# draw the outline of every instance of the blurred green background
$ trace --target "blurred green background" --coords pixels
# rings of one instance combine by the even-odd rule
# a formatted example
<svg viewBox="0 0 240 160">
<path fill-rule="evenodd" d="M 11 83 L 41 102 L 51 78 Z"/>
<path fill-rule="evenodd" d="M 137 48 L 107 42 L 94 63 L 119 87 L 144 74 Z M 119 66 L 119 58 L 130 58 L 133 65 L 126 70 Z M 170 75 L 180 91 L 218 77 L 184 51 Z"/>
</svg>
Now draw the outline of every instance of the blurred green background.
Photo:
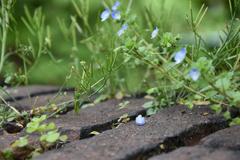
<svg viewBox="0 0 240 160">
<path fill-rule="evenodd" d="M 46 16 L 46 22 L 50 27 L 52 32 L 51 36 L 52 40 L 52 48 L 51 50 L 54 56 L 59 62 L 52 61 L 49 55 L 44 55 L 34 68 L 29 75 L 29 84 L 56 84 L 58 85 L 63 83 L 66 76 L 69 72 L 72 65 L 73 60 L 71 56 L 72 49 L 72 44 L 64 40 L 57 20 L 58 18 L 65 19 L 65 23 L 70 23 L 70 15 L 77 15 L 70 0 L 17 0 L 14 9 L 14 16 L 16 25 L 19 31 L 19 37 L 22 39 L 27 39 L 26 28 L 22 22 L 20 17 L 24 16 L 24 6 L 29 7 L 31 14 L 37 7 L 42 7 L 43 11 Z M 136 12 L 139 17 L 144 17 L 144 10 L 146 7 L 150 8 L 150 12 L 156 17 L 156 21 L 161 21 L 162 18 L 166 24 L 158 23 L 160 26 L 166 26 L 164 31 L 178 33 L 187 36 L 190 31 L 190 29 L 186 21 L 186 16 L 189 12 L 189 0 L 138 0 L 134 0 L 133 5 L 134 12 Z M 229 19 L 228 4 L 228 0 L 192 0 L 194 15 L 198 12 L 203 3 L 209 7 L 207 14 L 202 23 L 200 31 L 201 32 L 208 36 L 224 29 L 226 23 Z M 99 19 L 99 15 L 104 8 L 101 0 L 90 0 L 90 13 L 89 20 L 91 25 L 94 25 Z M 80 60 L 88 61 L 90 56 L 93 54 L 84 45 L 79 42 L 78 45 L 79 51 L 77 54 Z M 9 41 L 14 42 L 15 36 L 16 35 L 10 32 L 11 37 Z M 127 80 L 129 76 L 134 76 L 131 74 L 126 74 Z M 128 0 L 120 1 L 127 4 Z M 163 4 L 165 9 L 161 11 Z M 139 77 L 142 75 L 137 75 L 134 77 Z M 72 85 L 70 81 L 68 85 Z"/>
</svg>

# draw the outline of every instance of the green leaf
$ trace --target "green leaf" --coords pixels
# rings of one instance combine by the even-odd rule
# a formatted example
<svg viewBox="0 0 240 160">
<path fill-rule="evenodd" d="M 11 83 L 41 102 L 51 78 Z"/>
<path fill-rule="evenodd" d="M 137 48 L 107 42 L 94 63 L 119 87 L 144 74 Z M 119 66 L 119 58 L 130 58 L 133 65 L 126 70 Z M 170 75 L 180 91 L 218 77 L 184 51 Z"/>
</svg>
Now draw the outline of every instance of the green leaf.
<svg viewBox="0 0 240 160">
<path fill-rule="evenodd" d="M 156 87 L 152 87 L 154 88 L 151 88 L 146 91 L 148 95 L 150 95 L 158 93 L 158 88 Z"/>
<path fill-rule="evenodd" d="M 223 115 L 226 120 L 232 119 L 231 118 L 231 113 L 228 111 L 226 111 L 226 113 L 225 111 Z"/>
<path fill-rule="evenodd" d="M 205 94 L 208 98 L 212 98 L 217 95 L 218 92 L 216 91 L 207 91 L 209 92 L 205 92 L 207 93 Z"/>
<path fill-rule="evenodd" d="M 212 71 L 214 67 L 213 68 L 212 61 L 213 60 L 210 60 L 205 57 L 200 57 L 194 65 L 194 67 L 198 68 L 198 69 L 202 71 L 200 72 L 204 72 L 209 73 L 209 71 Z"/>
<path fill-rule="evenodd" d="M 240 92 L 238 91 L 236 92 L 232 92 L 231 98 L 232 97 L 233 98 L 233 102 L 236 104 L 240 103 Z"/>
<path fill-rule="evenodd" d="M 134 39 L 128 38 L 127 39 L 125 42 L 125 44 L 126 48 L 131 49 L 133 46 L 134 48 L 135 43 Z"/>
<path fill-rule="evenodd" d="M 27 127 L 26 132 L 28 133 L 32 133 L 38 130 L 39 126 L 39 123 L 33 122 L 31 122 L 27 124 Z"/>
<path fill-rule="evenodd" d="M 222 107 L 218 104 L 213 104 L 215 105 L 211 105 L 210 108 L 218 114 L 220 114 L 222 111 Z"/>
<path fill-rule="evenodd" d="M 6 160 L 14 160 L 15 159 L 13 153 L 11 149 L 9 148 L 10 149 L 5 149 L 3 152 L 3 156 L 5 159 Z M 1 158 L 1 157 L 0 156 L 0 158 Z"/>
<path fill-rule="evenodd" d="M 46 121 L 47 116 L 45 115 L 40 116 L 42 117 L 35 117 L 30 121 L 33 122 L 40 123 L 44 121 L 45 119 Z"/>
<path fill-rule="evenodd" d="M 158 109 L 153 108 L 149 108 L 147 111 L 147 115 L 149 116 L 155 114 L 156 114 L 157 110 Z"/>
<path fill-rule="evenodd" d="M 40 122 L 42 122 L 47 119 L 47 115 L 43 115 L 39 118 L 40 120 Z"/>
<path fill-rule="evenodd" d="M 60 135 L 61 134 L 55 131 L 50 131 L 52 132 L 48 132 L 46 136 L 46 141 L 50 143 L 54 143 L 55 142 L 59 139 Z"/>
<path fill-rule="evenodd" d="M 59 140 L 63 142 L 66 142 L 68 138 L 67 135 L 63 135 L 59 137 Z"/>
<path fill-rule="evenodd" d="M 7 84 L 10 84 L 12 79 L 12 76 L 8 76 L 6 77 L 4 82 Z"/>
<path fill-rule="evenodd" d="M 40 137 L 40 141 L 42 142 L 46 141 L 46 139 L 47 135 L 45 134 Z"/>
<path fill-rule="evenodd" d="M 26 135 L 25 137 L 21 137 L 12 144 L 13 147 L 21 147 L 19 148 L 24 147 L 28 145 L 28 140 Z"/>
<path fill-rule="evenodd" d="M 45 124 L 43 124 L 39 126 L 37 130 L 38 132 L 42 132 L 46 131 L 47 125 Z"/>
<path fill-rule="evenodd" d="M 231 126 L 236 125 L 240 125 L 240 118 L 238 117 L 233 119 L 232 119 L 231 123 L 229 125 Z"/>
<path fill-rule="evenodd" d="M 147 109 L 150 108 L 154 107 L 154 102 L 152 101 L 148 101 L 150 102 L 145 102 L 143 105 L 143 107 Z"/>
<path fill-rule="evenodd" d="M 215 84 L 215 86 L 221 90 L 222 91 L 226 91 L 230 89 L 231 85 L 231 80 L 233 76 L 233 73 L 231 72 L 227 72 L 229 73 L 224 73 L 220 74 L 217 78 L 217 80 Z"/>
<path fill-rule="evenodd" d="M 48 124 L 46 128 L 46 130 L 52 130 L 56 129 L 56 127 L 55 123 L 52 122 Z"/>
<path fill-rule="evenodd" d="M 187 101 L 184 103 L 189 109 L 193 109 L 194 105 L 192 101 Z"/>
</svg>

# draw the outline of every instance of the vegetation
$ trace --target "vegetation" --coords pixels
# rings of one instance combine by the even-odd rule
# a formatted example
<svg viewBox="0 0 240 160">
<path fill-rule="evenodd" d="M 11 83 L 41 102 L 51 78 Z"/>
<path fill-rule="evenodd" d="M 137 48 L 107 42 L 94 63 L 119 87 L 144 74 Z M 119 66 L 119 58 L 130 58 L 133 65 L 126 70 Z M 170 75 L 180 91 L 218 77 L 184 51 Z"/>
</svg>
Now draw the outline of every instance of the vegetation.
<svg viewBox="0 0 240 160">
<path fill-rule="evenodd" d="M 40 116 L 42 117 L 35 117 L 27 124 L 26 129 L 26 136 L 22 137 L 21 137 L 12 144 L 12 148 L 8 149 L 6 149 L 4 153 L 7 158 L 7 159 L 11 159 L 14 154 L 14 152 L 20 152 L 19 148 L 24 150 L 24 149 L 29 151 L 28 154 L 24 154 L 25 158 L 23 159 L 29 158 L 33 156 L 35 156 L 49 149 L 50 148 L 55 146 L 64 142 L 66 142 L 68 136 L 64 135 L 60 135 L 60 134 L 57 129 L 55 124 L 51 122 L 52 123 L 41 123 L 46 120 L 47 116 L 45 115 Z M 30 138 L 32 142 L 33 141 L 34 141 L 35 147 L 28 143 Z M 39 140 L 37 137 L 38 136 L 39 136 Z M 37 140 L 33 139 L 37 138 Z"/>
<path fill-rule="evenodd" d="M 186 23 L 170 21 L 168 15 L 170 15 L 169 2 L 161 1 L 161 12 L 154 13 L 153 6 L 141 7 L 147 2 L 130 0 L 128 1 L 104 1 L 96 6 L 89 0 L 73 0 L 69 2 L 58 1 L 58 4 L 71 8 L 71 14 L 67 16 L 59 14 L 58 18 L 53 22 L 49 21 L 46 12 L 46 8 L 31 8 L 30 1 L 24 8 L 24 14 L 17 16 L 19 2 L 12 0 L 1 0 L 1 48 L 0 73 L 3 85 L 25 85 L 37 82 L 48 82 L 50 78 L 46 80 L 39 78 L 39 74 L 54 75 L 57 80 L 59 75 L 61 80 L 53 83 L 57 84 L 74 86 L 75 90 L 74 103 L 74 111 L 79 112 L 82 101 L 97 93 L 102 93 L 98 100 L 117 96 L 123 96 L 127 94 L 147 93 L 153 100 L 144 105 L 148 115 L 155 114 L 159 109 L 177 104 L 184 104 L 191 108 L 195 105 L 203 105 L 208 104 L 217 114 L 223 114 L 226 119 L 230 120 L 230 125 L 240 124 L 240 117 L 231 117 L 230 109 L 234 108 L 239 109 L 240 99 L 239 83 L 240 55 L 240 22 L 239 18 L 240 8 L 240 0 L 229 0 L 229 14 L 223 12 L 225 18 L 229 15 L 229 19 L 220 20 L 220 24 L 224 26 L 223 22 L 227 20 L 224 31 L 215 38 L 219 43 L 208 41 L 201 33 L 205 25 L 204 21 L 210 22 L 212 17 L 208 18 L 208 5 L 201 5 L 196 13 L 197 4 L 190 1 L 188 13 L 186 17 Z M 11 121 L 19 117 L 28 117 L 29 122 L 26 128 L 27 135 L 38 134 L 41 148 L 32 151 L 43 152 L 60 141 L 66 141 L 66 136 L 61 136 L 54 123 L 42 124 L 43 121 L 65 109 L 66 103 L 47 115 L 24 113 L 20 113 L 1 98 L 3 102 L 0 107 L 0 125 L 7 121 Z M 28 146 L 28 136 L 22 137 L 13 144 L 13 148 L 19 148 Z M 47 70 L 41 66 L 53 67 L 60 66 L 60 72 L 58 76 L 57 70 Z M 187 32 L 178 28 L 188 28 L 192 33 L 182 34 L 176 32 Z M 174 25 L 178 27 L 174 30 L 169 30 Z M 153 0 L 153 4 L 160 3 Z M 4 87 L 0 90 L 4 93 Z M 67 66 L 63 70 L 62 66 Z M 177 21 L 178 17 L 173 19 Z"/>
</svg>

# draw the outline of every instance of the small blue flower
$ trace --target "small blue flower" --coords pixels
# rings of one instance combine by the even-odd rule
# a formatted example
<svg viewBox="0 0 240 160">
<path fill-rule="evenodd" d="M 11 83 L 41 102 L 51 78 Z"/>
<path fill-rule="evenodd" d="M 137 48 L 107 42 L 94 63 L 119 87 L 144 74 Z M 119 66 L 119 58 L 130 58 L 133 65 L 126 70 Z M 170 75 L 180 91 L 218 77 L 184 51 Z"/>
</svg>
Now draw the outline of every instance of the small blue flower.
<svg viewBox="0 0 240 160">
<path fill-rule="evenodd" d="M 112 7 L 112 10 L 115 11 L 117 10 L 120 5 L 120 2 L 118 1 L 116 1 Z"/>
<path fill-rule="evenodd" d="M 122 19 L 121 18 L 121 16 L 120 11 L 113 11 L 111 15 L 113 19 L 118 20 Z"/>
<path fill-rule="evenodd" d="M 192 68 L 189 73 L 189 75 L 193 81 L 197 81 L 199 78 L 201 74 L 199 70 L 196 68 Z"/>
<path fill-rule="evenodd" d="M 127 30 L 128 26 L 127 24 L 124 24 L 121 28 L 117 33 L 119 37 Z"/>
<path fill-rule="evenodd" d="M 138 115 L 135 120 L 135 123 L 139 126 L 143 126 L 145 123 L 145 119 L 142 115 Z"/>
<path fill-rule="evenodd" d="M 100 17 L 102 22 L 108 19 L 111 13 L 112 12 L 108 9 L 105 9 L 101 14 L 101 16 Z"/>
<path fill-rule="evenodd" d="M 155 27 L 155 28 L 151 34 L 151 39 L 153 39 L 157 37 L 159 31 L 158 27 Z"/>
<path fill-rule="evenodd" d="M 182 48 L 180 51 L 176 52 L 174 58 L 175 64 L 179 64 L 180 63 L 185 59 L 187 51 L 186 48 Z"/>
</svg>

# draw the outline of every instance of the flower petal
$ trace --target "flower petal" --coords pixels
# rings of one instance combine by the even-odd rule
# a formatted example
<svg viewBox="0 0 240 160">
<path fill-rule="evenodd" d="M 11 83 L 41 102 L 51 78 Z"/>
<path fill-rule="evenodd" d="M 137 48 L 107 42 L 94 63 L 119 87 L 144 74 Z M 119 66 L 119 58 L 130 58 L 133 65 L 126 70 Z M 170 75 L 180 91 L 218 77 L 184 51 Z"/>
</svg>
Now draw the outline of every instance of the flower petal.
<svg viewBox="0 0 240 160">
<path fill-rule="evenodd" d="M 159 31 L 158 27 L 155 27 L 155 28 L 151 34 L 151 39 L 153 39 L 157 37 Z"/>
<path fill-rule="evenodd" d="M 126 29 L 127 31 L 128 25 L 126 24 L 125 23 L 117 33 L 119 37 L 125 32 Z"/>
<path fill-rule="evenodd" d="M 121 3 L 118 1 L 116 1 L 112 7 L 112 10 L 115 11 L 117 10 Z"/>
<path fill-rule="evenodd" d="M 185 59 L 187 51 L 186 48 L 182 48 L 180 51 L 176 52 L 174 58 L 175 64 L 179 64 L 180 63 Z"/>
<path fill-rule="evenodd" d="M 189 75 L 193 81 L 197 81 L 199 78 L 201 74 L 199 70 L 196 68 L 192 68 L 189 73 Z"/>
<path fill-rule="evenodd" d="M 101 14 L 101 16 L 100 17 L 102 22 L 108 19 L 111 13 L 112 12 L 108 9 L 105 9 Z"/>
<path fill-rule="evenodd" d="M 141 116 L 143 115 L 138 115 L 135 120 L 135 123 L 140 126 L 143 126 L 145 123 L 145 118 Z"/>
<path fill-rule="evenodd" d="M 120 11 L 113 11 L 111 15 L 113 19 L 118 20 L 122 19 L 121 18 L 121 16 Z"/>
</svg>

